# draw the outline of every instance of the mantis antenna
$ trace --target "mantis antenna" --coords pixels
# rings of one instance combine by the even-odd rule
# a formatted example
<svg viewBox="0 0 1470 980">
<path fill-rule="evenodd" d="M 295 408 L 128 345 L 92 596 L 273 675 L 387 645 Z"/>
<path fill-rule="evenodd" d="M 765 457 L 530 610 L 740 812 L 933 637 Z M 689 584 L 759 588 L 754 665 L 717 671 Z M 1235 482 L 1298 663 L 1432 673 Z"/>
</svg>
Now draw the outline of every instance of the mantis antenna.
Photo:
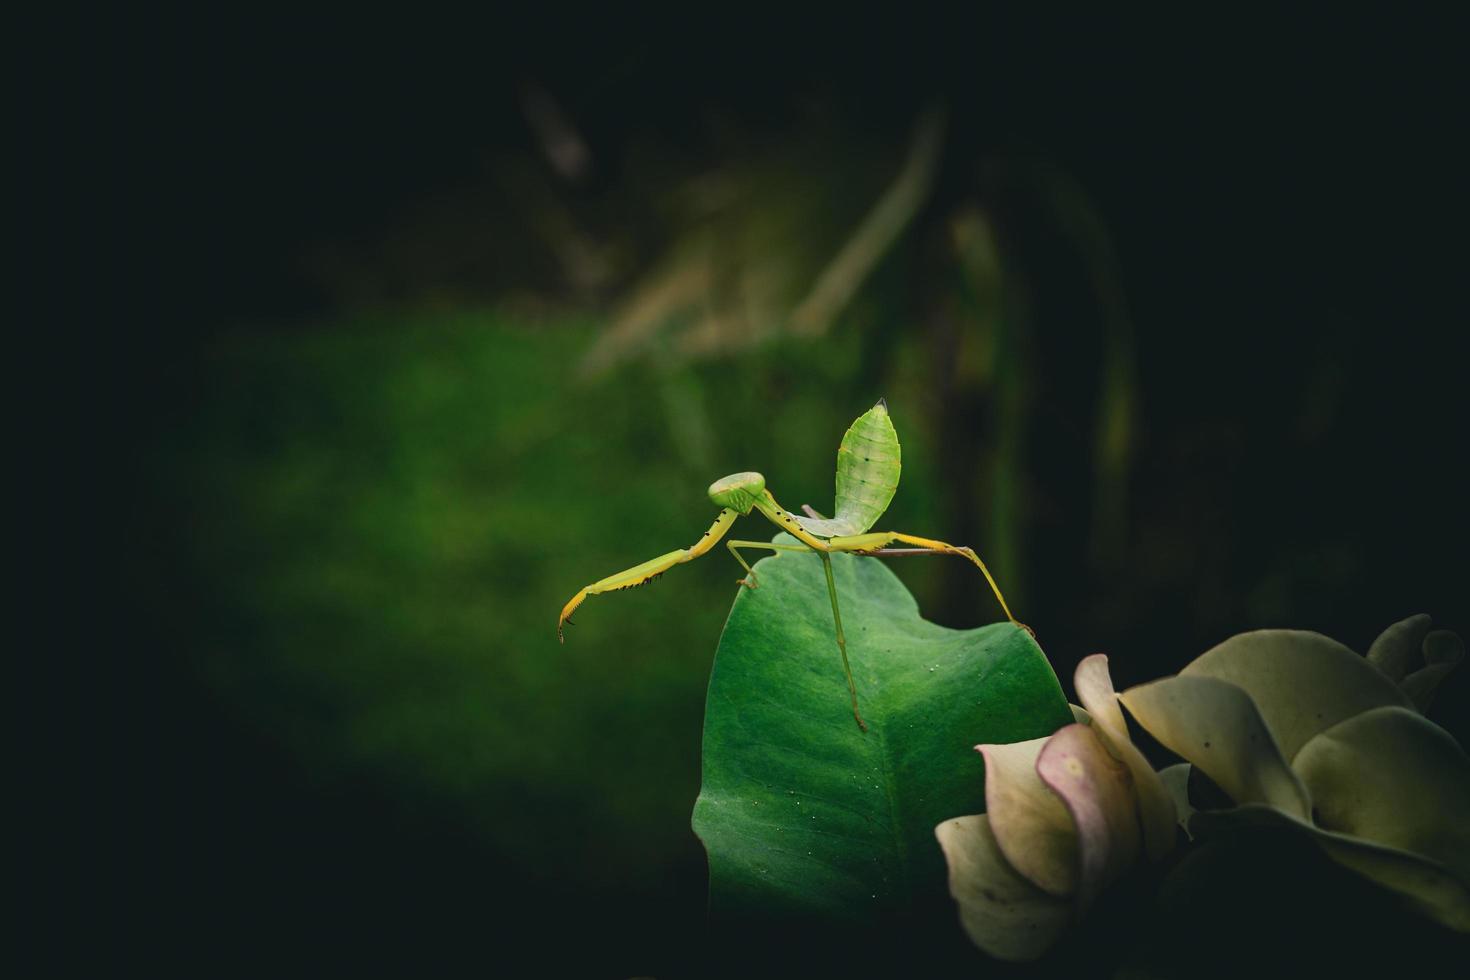
<svg viewBox="0 0 1470 980">
<path fill-rule="evenodd" d="M 883 398 L 850 426 L 838 447 L 836 475 L 836 506 L 833 518 L 825 518 L 804 504 L 805 516 L 795 515 L 783 509 L 766 487 L 765 476 L 755 471 L 724 476 L 709 487 L 707 494 L 720 511 L 714 522 L 697 542 L 602 579 L 581 589 L 564 605 L 557 623 L 558 638 L 564 641 L 563 628 L 587 597 L 648 584 L 675 565 L 694 560 L 716 547 L 739 517 L 755 511 L 798 540 L 800 545 L 744 540 L 729 540 L 725 545 L 747 573 L 738 583 L 751 589 L 758 586 L 756 573 L 739 550 L 815 551 L 822 560 L 833 614 L 835 637 L 849 690 L 854 718 L 862 731 L 868 731 L 859 709 L 857 688 L 851 671 L 830 555 L 835 552 L 886 557 L 934 554 L 962 556 L 980 569 L 1010 623 L 1033 632 L 1015 619 L 991 573 L 972 548 L 894 531 L 869 531 L 886 510 L 898 486 L 901 469 L 901 448 Z"/>
</svg>

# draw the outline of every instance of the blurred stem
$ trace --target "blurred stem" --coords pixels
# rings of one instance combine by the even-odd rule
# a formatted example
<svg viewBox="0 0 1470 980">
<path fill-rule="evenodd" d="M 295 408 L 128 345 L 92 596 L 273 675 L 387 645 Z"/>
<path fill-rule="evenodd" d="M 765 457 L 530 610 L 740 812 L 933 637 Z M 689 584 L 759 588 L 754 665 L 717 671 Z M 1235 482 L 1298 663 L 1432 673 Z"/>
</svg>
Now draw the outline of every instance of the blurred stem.
<svg viewBox="0 0 1470 980">
<path fill-rule="evenodd" d="M 999 313 L 995 326 L 996 429 L 991 471 L 990 504 L 989 564 L 1015 603 L 1024 602 L 1026 590 L 1021 567 L 1021 495 L 1025 423 L 1027 415 L 1027 367 L 1024 341 L 1025 317 L 1024 305 L 1014 291 L 1007 288 L 1002 274 L 997 276 L 999 287 Z"/>
<path fill-rule="evenodd" d="M 697 479 L 704 479 L 713 470 L 715 457 L 714 444 L 716 438 L 715 429 L 705 404 L 701 387 L 691 371 L 682 367 L 665 342 L 659 342 L 653 347 L 657 382 L 656 386 L 672 442 L 680 458 Z"/>
<path fill-rule="evenodd" d="M 824 334 L 928 199 L 943 147 L 947 111 L 939 105 L 925 110 L 918 120 L 904 167 L 836 256 L 818 277 L 810 292 L 791 314 L 791 332 L 798 336 L 814 337 Z"/>
<path fill-rule="evenodd" d="M 1093 443 L 1093 502 L 1089 540 L 1089 562 L 1096 568 L 1116 564 L 1127 545 L 1127 496 L 1137 414 L 1136 358 L 1133 327 L 1127 306 L 1117 255 L 1102 217 L 1078 182 L 1059 167 L 1046 167 L 1042 175 L 1054 211 L 1081 253 L 1091 287 L 1103 317 L 1103 349 Z"/>
<path fill-rule="evenodd" d="M 1114 563 L 1119 560 L 1127 541 L 1127 496 L 1135 412 L 1135 370 L 1131 326 L 1125 321 L 1115 325 L 1110 314 L 1095 433 L 1093 468 L 1095 490 L 1090 541 L 1090 560 L 1094 566 Z"/>
<path fill-rule="evenodd" d="M 1021 545 L 1023 537 L 1021 493 L 1027 402 L 1026 346 L 1024 342 L 1025 308 L 1018 294 L 1009 289 L 990 221 L 984 213 L 972 208 L 959 212 L 950 225 L 958 275 L 959 301 L 951 316 L 944 318 L 936 337 L 936 369 L 940 378 L 942 465 L 949 506 L 948 524 L 981 554 L 1013 601 L 1024 601 Z M 968 582 L 946 587 L 945 607 L 960 613 L 961 621 L 974 618 L 975 598 Z"/>
</svg>

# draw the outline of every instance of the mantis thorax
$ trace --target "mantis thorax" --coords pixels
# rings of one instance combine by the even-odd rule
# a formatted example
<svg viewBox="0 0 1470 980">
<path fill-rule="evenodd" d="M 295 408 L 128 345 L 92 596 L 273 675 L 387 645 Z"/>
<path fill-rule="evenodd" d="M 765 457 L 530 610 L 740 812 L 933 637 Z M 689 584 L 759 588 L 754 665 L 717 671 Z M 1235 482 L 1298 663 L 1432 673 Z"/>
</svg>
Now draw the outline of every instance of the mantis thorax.
<svg viewBox="0 0 1470 980">
<path fill-rule="evenodd" d="M 712 484 L 708 491 L 710 499 L 718 506 L 732 509 L 743 515 L 748 514 L 761 498 L 765 489 L 765 478 L 759 472 L 741 472 L 724 477 Z"/>
</svg>

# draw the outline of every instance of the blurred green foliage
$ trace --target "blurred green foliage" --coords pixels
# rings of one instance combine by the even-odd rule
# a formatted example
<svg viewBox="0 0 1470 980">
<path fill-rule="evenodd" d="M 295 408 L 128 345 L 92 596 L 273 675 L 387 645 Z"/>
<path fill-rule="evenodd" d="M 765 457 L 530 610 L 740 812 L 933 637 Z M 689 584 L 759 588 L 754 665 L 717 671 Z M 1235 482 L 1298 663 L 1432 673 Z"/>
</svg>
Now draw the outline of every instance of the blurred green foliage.
<svg viewBox="0 0 1470 980">
<path fill-rule="evenodd" d="M 482 885 L 521 895 L 520 924 L 597 903 L 595 960 L 633 964 L 698 946 L 707 875 L 688 817 L 699 786 L 705 680 L 740 571 L 722 552 L 675 570 L 650 588 L 589 600 L 564 646 L 555 643 L 556 611 L 583 584 L 695 540 L 714 515 L 705 488 L 722 474 L 757 468 L 786 506 L 831 506 L 831 455 L 850 419 L 884 395 L 904 445 L 902 482 L 884 523 L 977 548 L 1061 675 L 1083 654 L 1109 649 L 1123 683 L 1170 672 L 1226 632 L 1293 621 L 1352 637 L 1388 610 L 1450 606 L 1458 593 L 1432 543 L 1455 513 L 1448 481 L 1414 484 L 1417 506 L 1387 506 L 1448 433 L 1446 386 L 1419 383 L 1420 371 L 1448 369 L 1411 345 L 1280 335 L 1272 321 L 1187 342 L 1162 318 L 1137 339 L 1110 241 L 1090 203 L 1056 170 L 1015 161 L 975 183 L 963 180 L 892 245 L 820 332 L 800 328 L 801 290 L 762 286 L 795 256 L 814 277 L 871 198 L 848 202 L 847 221 L 813 219 L 820 245 L 785 232 L 722 236 L 719 230 L 780 213 L 791 183 L 775 181 L 766 200 L 727 209 L 649 268 L 643 283 L 658 298 L 667 269 L 694 277 L 675 304 L 436 303 L 220 332 L 182 354 L 156 393 L 158 416 L 135 455 L 143 546 L 128 558 L 143 644 L 163 639 L 184 725 L 214 726 L 197 738 L 168 713 L 157 743 L 182 759 L 168 789 L 191 807 L 166 830 L 194 835 L 214 863 L 197 872 L 180 845 L 182 889 L 223 886 L 251 914 L 304 887 L 301 907 L 347 902 L 337 921 L 349 932 L 365 917 L 406 941 L 424 933 L 401 918 L 477 916 L 490 904 Z M 927 619 L 957 629 L 994 621 L 993 597 L 965 563 L 918 558 L 893 564 Z M 578 370 L 596 350 L 614 353 L 601 370 Z M 1375 385 L 1398 395 L 1390 402 L 1354 396 Z M 327 859 L 316 851 L 351 824 Z"/>
<path fill-rule="evenodd" d="M 172 517 L 170 601 L 190 642 L 191 668 L 219 693 L 236 719 L 305 761 L 309 780 L 361 773 L 426 808 L 451 807 L 529 875 L 606 883 L 654 882 L 693 849 L 687 814 L 698 789 L 700 727 L 709 665 L 740 569 L 722 553 L 680 569 L 649 588 L 588 601 L 562 647 L 555 642 L 555 613 L 570 594 L 591 579 L 693 540 L 714 514 L 704 488 L 722 473 L 760 467 L 787 501 L 830 504 L 831 455 L 847 421 L 874 397 L 845 398 L 852 357 L 752 357 L 690 370 L 670 408 L 669 377 L 647 368 L 591 384 L 574 383 L 568 368 L 592 334 L 585 321 L 524 326 L 487 313 L 359 320 L 309 332 L 253 332 L 225 338 L 206 357 L 199 410 L 166 435 L 154 473 L 154 503 Z M 905 482 L 891 512 L 897 526 L 933 531 L 933 445 L 912 418 L 922 377 L 899 362 L 888 393 L 905 441 Z M 709 468 L 698 469 L 681 449 L 679 424 L 698 412 Z M 899 573 L 933 596 L 935 568 L 914 559 Z M 989 590 L 973 575 L 974 602 L 989 611 Z M 726 424 L 725 418 L 768 420 L 767 424 Z"/>
<path fill-rule="evenodd" d="M 705 861 L 689 829 L 705 678 L 737 572 L 723 555 L 681 568 L 651 588 L 588 603 L 566 647 L 553 643 L 555 611 L 580 584 L 693 539 L 710 520 L 704 487 L 719 474 L 758 467 L 792 506 L 831 500 L 831 451 L 851 416 L 886 395 L 906 448 L 893 525 L 977 547 L 1063 677 L 1081 655 L 1107 649 L 1121 685 L 1167 673 L 1236 631 L 1291 624 L 1365 644 L 1385 621 L 1421 608 L 1464 630 L 1466 513 L 1455 467 L 1466 445 L 1460 178 L 1456 31 L 1409 19 L 1223 18 L 1206 42 L 1102 14 L 1069 23 L 873 17 L 834 33 L 830 17 L 638 23 L 615 10 L 603 24 L 548 7 L 540 30 L 509 23 L 418 35 L 414 18 L 239 18 L 212 35 L 179 18 L 72 37 L 26 107 L 47 129 L 37 160 L 60 183 L 32 256 L 58 269 L 52 300 L 91 299 L 102 309 L 42 326 L 68 349 L 55 363 L 20 362 L 46 386 L 23 416 L 76 422 L 44 443 L 93 477 L 37 465 L 30 480 L 64 503 L 60 520 L 32 519 L 58 572 L 32 576 L 99 636 L 30 658 L 62 668 L 64 697 L 98 700 L 47 720 L 105 780 L 58 765 L 53 779 L 80 794 L 58 854 L 77 854 L 73 878 L 47 871 L 64 909 L 85 894 L 128 942 L 197 951 L 188 975 L 221 973 L 221 960 L 252 950 L 271 975 L 295 947 L 374 962 L 384 946 L 482 952 L 488 941 L 528 947 L 542 924 L 576 922 L 574 940 L 536 951 L 614 965 L 609 973 L 677 975 L 672 949 L 703 922 Z M 930 620 L 952 628 L 990 622 L 993 602 L 968 568 L 920 559 L 894 566 Z M 1462 671 L 1435 706 L 1463 743 L 1469 714 Z M 76 598 L 100 551 L 103 607 Z M 945 106 L 942 146 L 924 136 L 932 106 Z M 120 865 L 109 891 L 86 846 Z M 68 913 L 56 949 L 84 946 Z"/>
</svg>

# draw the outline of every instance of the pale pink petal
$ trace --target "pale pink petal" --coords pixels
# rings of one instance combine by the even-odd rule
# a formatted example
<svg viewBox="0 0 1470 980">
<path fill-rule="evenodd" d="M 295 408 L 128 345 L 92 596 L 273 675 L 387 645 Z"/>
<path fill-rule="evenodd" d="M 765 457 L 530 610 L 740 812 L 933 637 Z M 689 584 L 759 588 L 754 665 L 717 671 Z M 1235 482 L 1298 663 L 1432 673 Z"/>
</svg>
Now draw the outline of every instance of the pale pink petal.
<svg viewBox="0 0 1470 980">
<path fill-rule="evenodd" d="M 1079 908 L 1086 908 L 1100 891 L 1138 861 L 1141 843 L 1137 803 L 1128 769 L 1112 757 L 1091 727 L 1076 724 L 1059 729 L 1047 742 L 1036 761 L 1038 777 L 1060 797 L 1075 824 L 1080 865 L 1077 893 Z"/>
<path fill-rule="evenodd" d="M 1108 729 L 1110 733 L 1126 739 L 1127 729 L 1121 710 L 1117 703 L 1115 690 L 1110 675 L 1107 655 L 1099 653 L 1084 658 L 1078 665 L 1074 674 L 1074 687 L 1083 707 L 1092 715 L 1096 724 Z"/>
<path fill-rule="evenodd" d="M 1078 861 L 1076 833 L 1066 807 L 1038 776 L 1036 766 L 1037 759 L 1048 739 L 1042 738 L 1019 743 L 976 746 L 985 758 L 986 807 L 991 829 L 1001 850 L 1017 872 L 1048 893 L 1059 896 L 1070 896 L 1076 888 Z"/>
<path fill-rule="evenodd" d="M 1086 710 L 1094 718 L 1094 728 L 1110 753 L 1127 766 L 1135 784 L 1146 852 L 1151 860 L 1158 860 L 1171 851 L 1177 842 L 1176 811 L 1167 789 L 1162 785 L 1149 762 L 1131 742 L 1111 679 L 1106 654 L 1095 654 L 1082 659 L 1074 675 L 1074 686 Z"/>
</svg>

